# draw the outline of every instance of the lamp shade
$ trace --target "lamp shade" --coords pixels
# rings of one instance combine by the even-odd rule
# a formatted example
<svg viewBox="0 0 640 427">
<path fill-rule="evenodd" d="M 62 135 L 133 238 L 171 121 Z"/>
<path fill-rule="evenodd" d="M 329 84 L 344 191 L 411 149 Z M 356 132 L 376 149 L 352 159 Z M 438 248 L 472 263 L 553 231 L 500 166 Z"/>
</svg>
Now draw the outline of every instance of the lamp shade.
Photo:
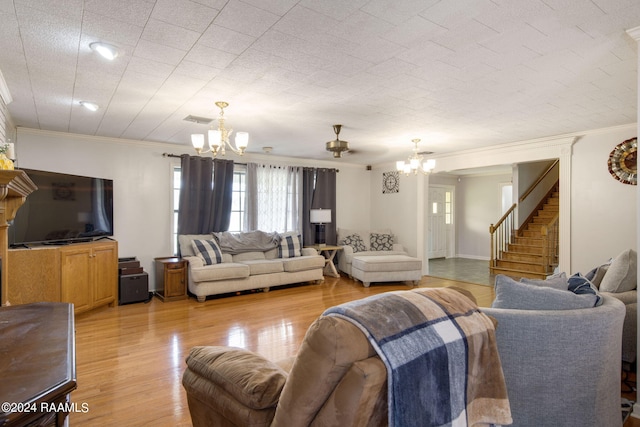
<svg viewBox="0 0 640 427">
<path fill-rule="evenodd" d="M 318 224 L 327 223 L 331 223 L 331 209 L 310 209 L 310 222 Z"/>
<path fill-rule="evenodd" d="M 239 149 L 246 149 L 248 145 L 249 135 L 247 132 L 237 132 L 235 137 L 236 147 Z"/>
<path fill-rule="evenodd" d="M 192 134 L 191 137 L 192 141 L 192 145 L 197 149 L 202 149 L 204 146 L 204 135 L 202 134 Z"/>
</svg>

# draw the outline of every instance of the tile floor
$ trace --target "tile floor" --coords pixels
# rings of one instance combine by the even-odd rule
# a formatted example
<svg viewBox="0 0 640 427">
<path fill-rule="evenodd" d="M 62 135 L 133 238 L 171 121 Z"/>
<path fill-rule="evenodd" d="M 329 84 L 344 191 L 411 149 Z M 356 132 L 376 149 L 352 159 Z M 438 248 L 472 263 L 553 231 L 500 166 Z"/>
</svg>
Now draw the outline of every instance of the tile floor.
<svg viewBox="0 0 640 427">
<path fill-rule="evenodd" d="M 489 271 L 489 261 L 464 258 L 437 258 L 429 260 L 429 276 L 449 279 L 472 283 L 494 286 L 495 275 L 491 275 Z"/>
</svg>

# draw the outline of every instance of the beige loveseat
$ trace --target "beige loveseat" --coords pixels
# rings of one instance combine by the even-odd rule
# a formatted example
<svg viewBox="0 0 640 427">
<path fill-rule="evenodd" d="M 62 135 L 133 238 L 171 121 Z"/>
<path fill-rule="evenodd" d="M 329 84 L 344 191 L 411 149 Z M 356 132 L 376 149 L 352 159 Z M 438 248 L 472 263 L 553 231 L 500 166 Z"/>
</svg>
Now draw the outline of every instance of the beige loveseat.
<svg viewBox="0 0 640 427">
<path fill-rule="evenodd" d="M 207 266 L 206 258 L 196 255 L 192 241 L 211 241 L 215 239 L 211 233 L 205 235 L 179 235 L 179 243 L 181 256 L 189 262 L 188 273 L 188 286 L 189 292 L 196 296 L 199 302 L 204 302 L 207 296 L 254 289 L 261 289 L 268 291 L 270 287 L 305 282 L 313 282 L 320 283 L 323 279 L 323 269 L 325 265 L 325 258 L 317 253 L 316 249 L 296 247 L 296 256 L 283 257 L 280 246 L 276 246 L 266 250 L 260 249 L 234 254 L 222 252 L 220 261 Z"/>
<path fill-rule="evenodd" d="M 352 265 L 354 256 L 374 256 L 397 255 L 407 255 L 407 253 L 402 245 L 393 242 L 394 237 L 390 229 L 372 230 L 358 230 L 339 228 L 337 231 L 337 236 L 338 244 L 342 246 L 343 250 L 339 254 L 338 269 L 350 277 L 352 277 Z"/>
</svg>

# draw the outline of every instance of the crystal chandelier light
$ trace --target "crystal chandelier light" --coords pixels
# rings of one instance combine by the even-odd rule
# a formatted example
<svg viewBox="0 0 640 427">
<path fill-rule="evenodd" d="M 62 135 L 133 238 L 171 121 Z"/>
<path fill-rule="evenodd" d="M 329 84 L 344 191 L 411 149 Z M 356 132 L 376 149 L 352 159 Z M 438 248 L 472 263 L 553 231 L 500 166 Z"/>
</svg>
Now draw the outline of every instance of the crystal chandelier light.
<svg viewBox="0 0 640 427">
<path fill-rule="evenodd" d="M 192 134 L 191 137 L 193 147 L 199 155 L 205 153 L 211 152 L 215 158 L 218 154 L 224 157 L 226 148 L 227 147 L 233 152 L 241 156 L 243 155 L 248 145 L 249 134 L 246 132 L 237 132 L 235 138 L 235 148 L 231 143 L 229 139 L 234 129 L 226 129 L 225 124 L 224 109 L 229 105 L 227 102 L 219 101 L 214 104 L 219 107 L 220 111 L 218 119 L 218 129 L 212 128 L 208 130 L 208 140 L 209 150 L 203 151 L 205 140 L 205 134 Z"/>
<path fill-rule="evenodd" d="M 408 162 L 402 161 L 396 161 L 396 168 L 398 171 L 404 173 L 407 177 L 412 171 L 415 176 L 420 171 L 424 174 L 429 174 L 434 169 L 436 164 L 435 159 L 429 159 L 423 162 L 423 156 L 419 153 L 418 148 L 418 144 L 420 141 L 420 139 L 413 139 L 414 146 L 412 155 L 408 157 Z"/>
</svg>

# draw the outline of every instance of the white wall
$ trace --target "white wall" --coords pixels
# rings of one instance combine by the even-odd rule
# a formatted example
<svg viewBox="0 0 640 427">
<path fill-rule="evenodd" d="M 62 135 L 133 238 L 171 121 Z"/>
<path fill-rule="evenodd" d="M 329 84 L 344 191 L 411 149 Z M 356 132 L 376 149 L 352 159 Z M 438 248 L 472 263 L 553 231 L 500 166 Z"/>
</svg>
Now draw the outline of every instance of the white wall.
<svg viewBox="0 0 640 427">
<path fill-rule="evenodd" d="M 39 169 L 114 179 L 115 238 L 119 241 L 120 256 L 136 256 L 151 275 L 154 257 L 171 255 L 171 165 L 179 160 L 162 157 L 163 152 L 192 154 L 189 146 L 128 141 L 18 128 L 16 142 L 19 167 Z M 584 271 L 628 248 L 636 248 L 636 192 L 634 187 L 621 184 L 608 175 L 606 163 L 609 153 L 616 144 L 635 135 L 636 125 L 582 133 L 572 148 L 571 158 L 570 245 L 570 272 Z M 438 175 L 401 177 L 399 194 L 382 194 L 382 172 L 395 170 L 392 164 L 376 166 L 369 172 L 364 166 L 338 161 L 322 162 L 262 155 L 247 155 L 239 161 L 266 161 L 277 164 L 338 168 L 337 191 L 337 226 L 344 228 L 391 228 L 411 255 L 422 257 L 427 234 L 425 209 L 429 179 L 439 183 Z M 496 207 L 463 207 L 459 200 L 473 201 L 499 197 L 499 190 L 488 191 L 485 185 L 471 184 L 461 192 L 462 178 L 456 187 L 458 220 L 462 216 L 464 228 L 458 230 L 458 252 L 461 256 L 488 257 L 488 225 L 499 216 L 499 200 L 491 204 Z M 527 148 L 524 142 L 502 156 L 490 155 L 482 165 L 476 161 L 483 155 L 453 154 L 437 162 L 452 170 L 466 166 L 486 166 L 492 160 L 497 164 L 508 164 L 511 160 L 522 161 L 515 148 Z M 541 158 L 549 158 L 549 153 L 541 152 Z M 503 176 L 494 181 L 505 181 Z"/>
<path fill-rule="evenodd" d="M 502 204 L 501 183 L 511 182 L 511 175 L 473 175 L 461 177 L 456 190 L 456 218 L 456 252 L 458 257 L 490 260 L 490 241 L 489 226 L 496 223 L 502 216 Z"/>
<path fill-rule="evenodd" d="M 565 183 L 564 192 L 561 184 L 561 237 L 561 268 L 570 273 L 584 272 L 628 248 L 637 249 L 636 234 L 637 220 L 635 187 L 622 184 L 611 178 L 607 170 L 607 159 L 610 151 L 620 142 L 636 135 L 636 124 L 531 141 L 527 141 L 462 152 L 449 153 L 436 158 L 436 175 L 431 175 L 428 179 L 438 183 L 437 174 L 441 172 L 451 175 L 457 170 L 557 158 L 561 159 L 560 181 Z M 394 169 L 392 165 L 373 169 L 371 208 L 373 226 L 392 228 L 411 254 L 419 254 L 427 239 L 425 218 L 415 213 L 424 211 L 419 204 L 427 205 L 425 190 L 419 186 L 420 177 L 401 178 L 400 193 L 393 200 L 378 193 L 383 171 Z M 464 228 L 457 230 L 457 253 L 461 256 L 485 258 L 489 256 L 489 225 L 499 217 L 499 190 L 486 191 L 483 185 L 473 184 L 463 192 L 459 182 L 456 188 L 456 219 Z M 479 204 L 482 200 L 493 197 L 495 192 L 495 209 Z M 479 206 L 463 206 L 466 201 L 477 202 Z M 502 176 L 501 182 L 510 180 Z"/>
<path fill-rule="evenodd" d="M 416 231 L 419 223 L 418 218 L 420 213 L 418 200 L 416 196 L 419 181 L 425 178 L 421 175 L 417 176 L 400 174 L 398 193 L 382 193 L 383 181 L 383 173 L 395 171 L 395 164 L 375 166 L 370 172 L 371 180 L 370 191 L 371 205 L 371 229 L 391 229 L 398 243 L 402 244 L 411 256 L 416 256 L 420 250 L 419 245 L 422 240 Z"/>
<path fill-rule="evenodd" d="M 609 154 L 617 144 L 637 135 L 636 125 L 603 131 L 587 133 L 575 143 L 573 148 L 571 229 L 573 250 L 571 257 L 572 272 L 586 272 L 629 248 L 637 249 L 637 187 L 620 183 L 609 174 L 607 164 Z"/>
<path fill-rule="evenodd" d="M 136 256 L 150 276 L 150 288 L 155 289 L 153 262 L 154 257 L 172 256 L 171 200 L 172 196 L 172 164 L 179 164 L 179 159 L 163 157 L 163 153 L 184 154 L 194 154 L 189 146 L 114 139 L 19 128 L 17 134 L 16 149 L 19 167 L 114 179 L 114 218 L 115 238 L 118 242 L 120 257 Z M 369 174 L 363 166 L 356 166 L 341 162 L 326 162 L 258 155 L 248 155 L 241 158 L 229 156 L 237 161 L 266 161 L 270 163 L 320 167 L 337 167 L 340 171 L 337 176 L 337 226 L 346 228 L 369 227 Z"/>
</svg>

